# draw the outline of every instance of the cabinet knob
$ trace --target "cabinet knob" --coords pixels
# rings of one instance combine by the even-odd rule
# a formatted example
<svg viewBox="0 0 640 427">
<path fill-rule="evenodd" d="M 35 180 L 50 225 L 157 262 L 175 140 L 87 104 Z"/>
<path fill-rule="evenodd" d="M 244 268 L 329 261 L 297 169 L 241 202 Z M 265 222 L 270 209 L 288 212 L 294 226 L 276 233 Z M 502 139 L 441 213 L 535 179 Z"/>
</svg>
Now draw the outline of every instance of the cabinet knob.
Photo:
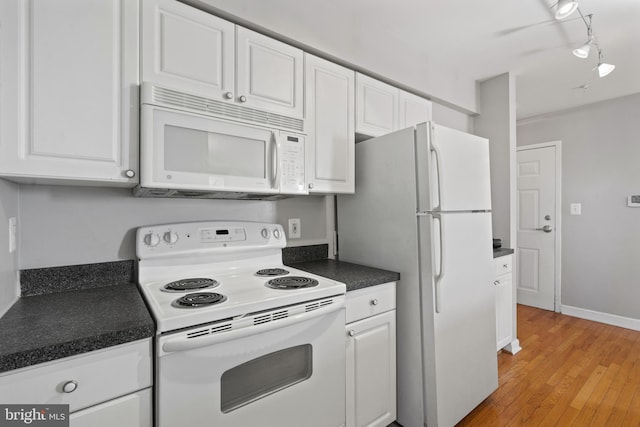
<svg viewBox="0 0 640 427">
<path fill-rule="evenodd" d="M 350 337 L 354 337 L 356 333 L 355 330 L 350 330 L 349 329 L 348 334 Z"/>
<path fill-rule="evenodd" d="M 314 184 L 313 183 L 309 183 L 308 186 L 309 189 L 313 189 L 314 188 Z"/>
<path fill-rule="evenodd" d="M 130 170 L 126 170 L 124 173 L 127 178 L 134 178 L 136 174 L 134 170 L 128 169 Z"/>
<path fill-rule="evenodd" d="M 62 387 L 63 392 L 68 393 L 70 393 L 74 392 L 77 388 L 78 387 L 78 383 L 76 381 L 72 380 L 65 382 L 64 385 Z"/>
<path fill-rule="evenodd" d="M 224 98 L 229 100 L 232 99 L 233 99 L 233 93 L 231 92 L 225 92 L 224 94 Z"/>
<path fill-rule="evenodd" d="M 246 96 L 243 95 L 239 97 L 239 101 L 242 103 L 246 102 L 247 100 Z"/>
<path fill-rule="evenodd" d="M 500 280 L 495 280 L 494 283 L 494 285 L 500 285 Z"/>
<path fill-rule="evenodd" d="M 503 268 L 508 268 L 508 264 L 503 264 Z"/>
<path fill-rule="evenodd" d="M 379 302 L 378 299 L 372 299 L 370 302 L 371 305 L 373 306 L 377 306 Z"/>
</svg>

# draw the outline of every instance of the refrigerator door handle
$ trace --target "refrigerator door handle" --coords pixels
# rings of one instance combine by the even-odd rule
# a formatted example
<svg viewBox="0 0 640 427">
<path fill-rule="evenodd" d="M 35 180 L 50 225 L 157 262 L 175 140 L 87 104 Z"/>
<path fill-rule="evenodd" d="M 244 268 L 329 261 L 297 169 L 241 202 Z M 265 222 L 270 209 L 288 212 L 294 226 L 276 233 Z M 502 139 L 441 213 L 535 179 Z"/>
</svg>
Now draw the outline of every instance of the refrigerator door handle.
<svg viewBox="0 0 640 427">
<path fill-rule="evenodd" d="M 442 280 L 445 274 L 444 267 L 445 264 L 444 259 L 445 255 L 444 254 L 444 240 L 445 242 L 444 234 L 443 217 L 439 214 L 433 214 L 433 218 L 438 221 L 439 233 L 439 266 L 437 274 L 436 273 L 434 277 L 434 281 L 435 305 L 435 309 L 436 313 L 440 313 L 442 306 L 441 298 L 442 292 Z"/>
<path fill-rule="evenodd" d="M 432 143 L 430 145 L 430 151 L 434 153 L 434 157 L 436 166 L 436 176 L 437 184 L 436 188 L 437 194 L 437 205 L 432 208 L 434 209 L 441 209 L 442 205 L 442 194 L 441 190 L 442 186 L 441 182 L 442 178 L 441 167 L 441 155 L 440 151 L 437 146 Z"/>
</svg>

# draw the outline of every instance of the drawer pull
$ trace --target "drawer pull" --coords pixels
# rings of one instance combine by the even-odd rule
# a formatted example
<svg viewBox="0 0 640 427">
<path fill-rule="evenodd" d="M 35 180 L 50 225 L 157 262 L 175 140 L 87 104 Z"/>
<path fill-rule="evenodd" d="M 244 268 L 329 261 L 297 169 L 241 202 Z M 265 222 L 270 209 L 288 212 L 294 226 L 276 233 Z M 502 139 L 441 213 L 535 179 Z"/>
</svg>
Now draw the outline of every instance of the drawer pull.
<svg viewBox="0 0 640 427">
<path fill-rule="evenodd" d="M 500 280 L 495 280 L 494 283 L 494 285 L 500 285 L 501 281 L 500 283 Z"/>
<path fill-rule="evenodd" d="M 377 306 L 379 302 L 378 303 L 378 299 L 372 299 L 370 302 L 371 305 L 373 306 Z"/>
<path fill-rule="evenodd" d="M 356 333 L 355 330 L 350 330 L 349 329 L 348 334 L 350 337 L 354 337 Z"/>
<path fill-rule="evenodd" d="M 65 382 L 62 388 L 63 392 L 67 393 L 71 393 L 75 391 L 77 389 L 78 385 L 79 384 L 75 381 L 72 380 L 70 381 Z"/>
</svg>

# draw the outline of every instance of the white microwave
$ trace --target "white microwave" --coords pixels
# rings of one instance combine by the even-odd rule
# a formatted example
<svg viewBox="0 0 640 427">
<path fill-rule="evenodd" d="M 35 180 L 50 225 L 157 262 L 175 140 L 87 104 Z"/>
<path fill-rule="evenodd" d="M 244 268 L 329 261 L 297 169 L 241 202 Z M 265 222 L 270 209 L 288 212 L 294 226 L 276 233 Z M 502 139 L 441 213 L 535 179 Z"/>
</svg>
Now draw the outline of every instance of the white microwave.
<svg viewBox="0 0 640 427">
<path fill-rule="evenodd" d="M 234 122 L 208 115 L 150 104 L 141 104 L 140 184 L 134 191 L 134 195 L 146 197 L 179 197 L 253 199 L 276 199 L 294 195 L 308 194 L 305 178 L 305 139 L 303 135 L 277 129 Z"/>
</svg>

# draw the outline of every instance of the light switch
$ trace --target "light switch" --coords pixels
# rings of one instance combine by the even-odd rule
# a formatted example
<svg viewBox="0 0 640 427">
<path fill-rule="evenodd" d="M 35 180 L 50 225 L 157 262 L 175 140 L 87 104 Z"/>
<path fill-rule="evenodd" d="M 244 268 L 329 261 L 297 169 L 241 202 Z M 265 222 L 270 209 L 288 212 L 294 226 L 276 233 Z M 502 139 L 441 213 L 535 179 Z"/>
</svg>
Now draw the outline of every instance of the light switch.
<svg viewBox="0 0 640 427">
<path fill-rule="evenodd" d="M 579 203 L 571 203 L 570 206 L 570 214 L 573 215 L 581 215 L 581 204 Z"/>
</svg>

